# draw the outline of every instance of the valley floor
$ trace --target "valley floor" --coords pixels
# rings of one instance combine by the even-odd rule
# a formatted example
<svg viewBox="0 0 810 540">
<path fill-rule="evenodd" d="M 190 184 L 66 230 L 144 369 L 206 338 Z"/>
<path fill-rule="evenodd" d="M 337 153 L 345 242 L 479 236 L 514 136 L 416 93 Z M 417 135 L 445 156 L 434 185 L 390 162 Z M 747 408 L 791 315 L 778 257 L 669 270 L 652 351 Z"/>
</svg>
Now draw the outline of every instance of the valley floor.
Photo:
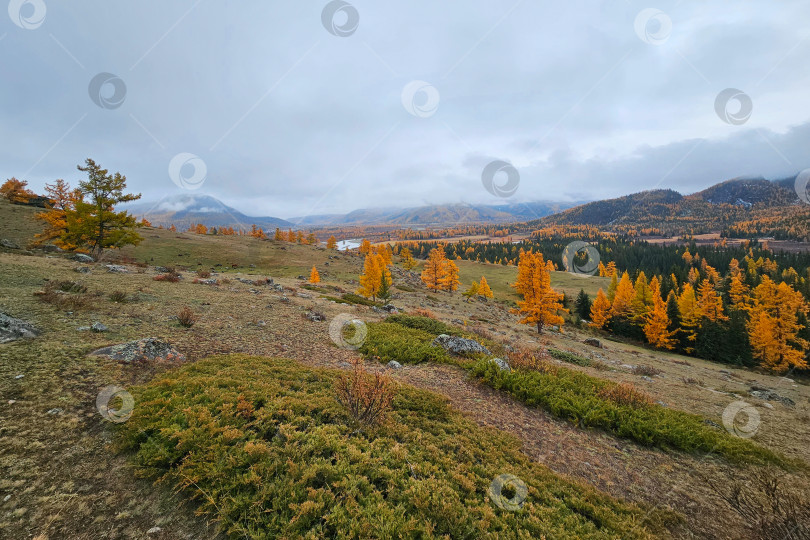
<svg viewBox="0 0 810 540">
<path fill-rule="evenodd" d="M 0 345 L 0 538 L 217 538 L 216 524 L 209 524 L 169 489 L 136 479 L 126 458 L 110 452 L 111 429 L 95 409 L 98 389 L 113 383 L 125 387 L 146 382 L 159 372 L 174 367 L 169 363 L 146 366 L 123 365 L 86 354 L 102 346 L 151 336 L 169 340 L 192 362 L 220 352 L 292 358 L 306 365 L 346 368 L 357 352 L 336 348 L 328 336 L 329 321 L 342 312 L 372 323 L 385 317 L 365 306 L 338 304 L 302 287 L 296 276 L 316 264 L 325 283 L 353 292 L 362 261 L 358 257 L 306 247 L 267 242 L 256 252 L 257 268 L 243 266 L 213 277 L 230 279 L 221 285 L 194 284 L 194 273 L 186 270 L 180 283 L 154 281 L 155 268 L 126 265 L 127 273 L 109 273 L 103 263 L 84 265 L 60 257 L 0 252 L 0 311 L 34 323 L 43 333 L 35 340 Z M 720 459 L 647 448 L 598 431 L 581 429 L 471 380 L 460 367 L 420 363 L 394 370 L 367 360 L 369 371 L 385 371 L 398 381 L 444 395 L 452 405 L 477 423 L 513 433 L 522 441 L 524 454 L 556 471 L 648 509 L 669 509 L 683 516 L 683 523 L 670 522 L 661 535 L 682 538 L 745 538 L 745 522 L 709 488 L 706 477 L 728 486 L 728 467 Z M 739 398 L 755 406 L 761 421 L 753 441 L 788 456 L 810 462 L 810 386 L 804 383 L 605 340 L 599 350 L 581 342 L 587 335 L 571 329 L 542 336 L 516 324 L 516 319 L 501 302 L 465 302 L 460 295 L 430 293 L 412 283 L 416 292 L 398 292 L 392 303 L 403 310 L 427 309 L 446 322 L 457 320 L 470 327 L 478 326 L 503 343 L 533 347 L 552 347 L 601 361 L 603 369 L 575 367 L 598 377 L 633 383 L 670 407 L 700 414 L 720 425 L 724 408 Z M 34 296 L 48 279 L 79 281 L 88 287 L 91 305 L 67 314 Z M 149 261 L 150 240 L 124 253 L 153 264 L 176 264 L 176 252 L 153 250 Z M 794 401 L 795 406 L 762 401 L 746 393 L 753 383 L 765 386 Z M 200 316 L 193 328 L 182 328 L 174 317 L 186 305 Z M 240 281 L 272 276 L 287 292 Z M 647 380 L 631 372 L 639 364 L 656 367 L 662 373 Z M 224 255 L 216 268 L 217 251 L 206 245 L 210 265 L 219 271 L 231 265 Z M 110 331 L 99 333 L 77 330 L 100 320 Z M 122 290 L 132 301 L 114 304 L 107 295 Z M 810 490 L 808 477 L 796 473 L 788 481 Z M 734 466 L 733 474 L 744 479 L 753 470 L 749 466 Z M 311 321 L 305 314 L 315 311 L 323 313 L 327 321 Z M 404 272 L 395 272 L 395 283 L 406 284 Z M 160 231 L 156 240 L 168 245 L 167 231 Z M 90 274 L 76 273 L 78 266 L 90 267 Z M 195 253 L 185 257 L 194 270 Z"/>
</svg>

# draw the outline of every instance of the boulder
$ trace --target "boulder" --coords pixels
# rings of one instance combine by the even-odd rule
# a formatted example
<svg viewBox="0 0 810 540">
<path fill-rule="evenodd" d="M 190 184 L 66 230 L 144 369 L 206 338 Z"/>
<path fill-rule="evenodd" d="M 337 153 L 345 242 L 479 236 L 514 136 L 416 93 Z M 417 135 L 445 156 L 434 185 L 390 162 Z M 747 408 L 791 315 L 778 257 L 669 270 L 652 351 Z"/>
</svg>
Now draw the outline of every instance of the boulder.
<svg viewBox="0 0 810 540">
<path fill-rule="evenodd" d="M 8 239 L 3 238 L 5 239 L 0 239 L 0 246 L 1 246 L 8 249 L 20 249 L 18 245 L 14 242 Z"/>
<path fill-rule="evenodd" d="M 94 332 L 100 333 L 105 332 L 109 330 L 107 326 L 99 322 L 95 322 L 91 325 L 90 329 Z"/>
<path fill-rule="evenodd" d="M 401 310 L 393 305 L 391 304 L 387 304 L 381 307 L 381 309 L 387 312 L 392 314 L 396 314 L 400 312 Z"/>
<path fill-rule="evenodd" d="M 326 320 L 326 316 L 321 313 L 317 312 L 308 312 L 306 315 L 307 319 L 313 322 L 321 322 Z"/>
<path fill-rule="evenodd" d="M 26 338 L 34 338 L 40 333 L 33 325 L 0 312 L 0 343 L 4 343 Z"/>
<path fill-rule="evenodd" d="M 51 244 L 47 244 L 42 246 L 41 245 L 41 249 L 45 252 L 54 253 L 59 253 L 64 251 L 63 249 Z"/>
<path fill-rule="evenodd" d="M 83 263 L 93 263 L 94 259 L 90 256 L 82 253 L 76 253 L 72 255 L 69 258 L 75 261 Z"/>
<path fill-rule="evenodd" d="M 129 272 L 127 268 L 123 266 L 111 264 L 107 264 L 106 267 L 108 272 L 113 273 L 127 273 Z"/>
<path fill-rule="evenodd" d="M 94 351 L 91 355 L 101 356 L 105 356 L 113 360 L 119 361 L 128 364 L 135 362 L 140 362 L 160 360 L 175 361 L 177 362 L 185 360 L 185 356 L 179 352 L 169 343 L 155 338 L 151 337 L 120 344 L 114 345 Z"/>
<path fill-rule="evenodd" d="M 398 369 L 402 368 L 401 364 L 398 362 L 394 360 L 391 360 L 387 365 L 388 368 L 394 369 Z"/>
<path fill-rule="evenodd" d="M 482 353 L 487 355 L 491 354 L 489 350 L 477 342 L 473 340 L 454 336 L 450 336 L 446 334 L 440 334 L 432 343 L 433 346 L 440 346 L 449 352 L 456 354 L 462 355 Z"/>
<path fill-rule="evenodd" d="M 588 338 L 583 341 L 583 343 L 584 343 L 597 348 L 602 348 L 602 346 L 601 341 L 595 338 Z"/>
<path fill-rule="evenodd" d="M 495 364 L 503 371 L 511 371 L 511 369 L 508 363 L 504 360 L 500 358 L 492 358 L 494 359 L 490 359 L 490 363 L 494 363 Z"/>
<path fill-rule="evenodd" d="M 88 267 L 84 266 L 74 267 L 74 271 L 80 273 L 87 274 L 91 273 L 91 269 Z"/>
<path fill-rule="evenodd" d="M 755 385 L 750 387 L 749 394 L 752 396 L 767 401 L 777 401 L 789 406 L 794 406 L 795 402 L 790 398 L 782 396 L 773 390 L 760 386 Z"/>
</svg>

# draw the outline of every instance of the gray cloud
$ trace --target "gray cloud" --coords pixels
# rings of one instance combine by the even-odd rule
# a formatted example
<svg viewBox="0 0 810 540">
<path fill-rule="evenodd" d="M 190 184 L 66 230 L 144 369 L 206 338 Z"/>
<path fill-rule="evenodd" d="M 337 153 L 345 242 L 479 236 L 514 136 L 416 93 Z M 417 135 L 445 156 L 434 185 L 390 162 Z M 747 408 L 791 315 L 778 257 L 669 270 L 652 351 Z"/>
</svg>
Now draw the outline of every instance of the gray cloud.
<svg viewBox="0 0 810 540">
<path fill-rule="evenodd" d="M 0 87 L 0 177 L 25 177 L 36 190 L 59 176 L 76 182 L 76 165 L 88 156 L 128 176 L 130 187 L 152 200 L 181 191 L 168 176 L 168 161 L 181 151 L 196 154 L 206 162 L 208 175 L 202 190 L 247 213 L 281 216 L 334 212 L 369 206 L 403 206 L 447 202 L 504 202 L 483 190 L 480 175 L 485 164 L 497 158 L 512 162 L 522 173 L 516 200 L 601 198 L 660 186 L 690 192 L 738 175 L 786 176 L 810 166 L 805 148 L 810 140 L 807 58 L 810 40 L 804 41 L 810 6 L 800 1 L 759 1 L 683 3 L 663 2 L 658 7 L 670 16 L 673 26 L 669 40 L 657 46 L 644 43 L 634 34 L 634 18 L 647 4 L 585 1 L 507 4 L 484 2 L 354 2 L 361 19 L 354 35 L 339 39 L 324 30 L 320 17 L 325 1 L 271 4 L 257 0 L 227 4 L 211 2 L 84 2 L 80 6 L 48 1 L 46 21 L 36 30 L 24 30 L 5 18 L 0 24 L 0 61 L 5 81 Z M 714 112 L 714 96 L 731 86 L 750 94 L 755 110 L 745 126 L 725 125 Z M 429 81 L 441 95 L 437 112 L 429 118 L 412 117 L 401 105 L 400 92 L 412 80 Z M 127 84 L 126 100 L 118 109 L 105 110 L 92 103 L 87 85 L 98 72 L 114 73 Z"/>
</svg>

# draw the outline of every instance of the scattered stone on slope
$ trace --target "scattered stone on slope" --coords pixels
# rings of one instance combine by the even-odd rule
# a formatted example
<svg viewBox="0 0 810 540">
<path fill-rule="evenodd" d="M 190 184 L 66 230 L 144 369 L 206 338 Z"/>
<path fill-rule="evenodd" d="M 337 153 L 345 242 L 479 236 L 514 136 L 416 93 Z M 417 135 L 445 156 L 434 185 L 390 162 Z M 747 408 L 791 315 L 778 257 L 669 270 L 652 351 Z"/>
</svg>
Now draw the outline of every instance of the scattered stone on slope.
<svg viewBox="0 0 810 540">
<path fill-rule="evenodd" d="M 588 338 L 583 341 L 583 343 L 598 348 L 602 348 L 602 345 L 600 340 L 595 338 Z"/>
<path fill-rule="evenodd" d="M 91 269 L 88 267 L 84 266 L 74 267 L 74 271 L 80 273 L 87 274 L 91 273 Z"/>
<path fill-rule="evenodd" d="M 20 247 L 14 242 L 8 239 L 3 238 L 5 239 L 0 239 L 0 246 L 4 247 L 8 249 L 20 249 Z"/>
<path fill-rule="evenodd" d="M 491 354 L 489 350 L 477 342 L 473 340 L 445 334 L 440 334 L 432 343 L 433 346 L 440 346 L 451 353 L 461 355 L 482 353 L 485 354 Z"/>
<path fill-rule="evenodd" d="M 777 401 L 789 406 L 794 406 L 795 402 L 788 397 L 782 396 L 773 390 L 760 386 L 755 385 L 750 387 L 749 393 L 751 396 L 768 401 Z"/>
<path fill-rule="evenodd" d="M 111 264 L 107 264 L 106 267 L 108 272 L 113 273 L 127 273 L 129 272 L 127 268 L 123 266 Z"/>
<path fill-rule="evenodd" d="M 0 311 L 0 343 L 4 343 L 26 338 L 34 338 L 40 333 L 32 324 L 5 314 Z"/>
<path fill-rule="evenodd" d="M 400 363 L 394 360 L 392 360 L 388 362 L 387 367 L 393 369 L 399 369 L 402 367 Z"/>
<path fill-rule="evenodd" d="M 80 253 L 76 253 L 72 255 L 69 258 L 75 261 L 83 263 L 92 263 L 95 261 L 92 257 L 85 254 Z"/>
<path fill-rule="evenodd" d="M 102 348 L 91 353 L 93 355 L 102 356 L 106 356 L 113 360 L 129 364 L 135 362 L 162 360 L 173 361 L 185 361 L 185 356 L 178 351 L 169 343 L 155 338 L 151 337 L 125 343 Z"/>
<path fill-rule="evenodd" d="M 503 371 L 511 371 L 511 369 L 508 363 L 504 360 L 500 358 L 491 358 L 490 362 L 495 364 Z"/>
</svg>

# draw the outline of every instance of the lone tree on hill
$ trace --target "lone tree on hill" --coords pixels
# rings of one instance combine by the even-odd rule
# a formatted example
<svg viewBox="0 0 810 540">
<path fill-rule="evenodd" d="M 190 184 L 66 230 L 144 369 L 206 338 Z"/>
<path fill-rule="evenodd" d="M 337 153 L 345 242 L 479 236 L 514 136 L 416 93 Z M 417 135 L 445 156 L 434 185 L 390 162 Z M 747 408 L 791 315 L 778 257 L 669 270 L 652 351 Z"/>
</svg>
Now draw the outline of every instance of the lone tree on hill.
<svg viewBox="0 0 810 540">
<path fill-rule="evenodd" d="M 523 297 L 523 301 L 518 303 L 519 309 L 515 311 L 524 317 L 518 322 L 525 324 L 536 324 L 538 333 L 542 333 L 542 328 L 547 325 L 561 325 L 565 322 L 558 312 L 566 311 L 562 303 L 563 295 L 553 290 L 550 284 L 550 271 L 543 258 L 542 254 L 523 251 L 520 255 L 520 260 L 518 266 L 518 279 L 514 286 Z"/>
<path fill-rule="evenodd" d="M 490 299 L 494 297 L 493 293 L 487 282 L 485 276 L 482 276 L 479 284 L 477 294 L 487 299 Z"/>
<path fill-rule="evenodd" d="M 310 283 L 316 284 L 320 282 L 321 281 L 320 276 L 315 266 L 313 266 L 311 272 L 309 280 Z"/>
</svg>

